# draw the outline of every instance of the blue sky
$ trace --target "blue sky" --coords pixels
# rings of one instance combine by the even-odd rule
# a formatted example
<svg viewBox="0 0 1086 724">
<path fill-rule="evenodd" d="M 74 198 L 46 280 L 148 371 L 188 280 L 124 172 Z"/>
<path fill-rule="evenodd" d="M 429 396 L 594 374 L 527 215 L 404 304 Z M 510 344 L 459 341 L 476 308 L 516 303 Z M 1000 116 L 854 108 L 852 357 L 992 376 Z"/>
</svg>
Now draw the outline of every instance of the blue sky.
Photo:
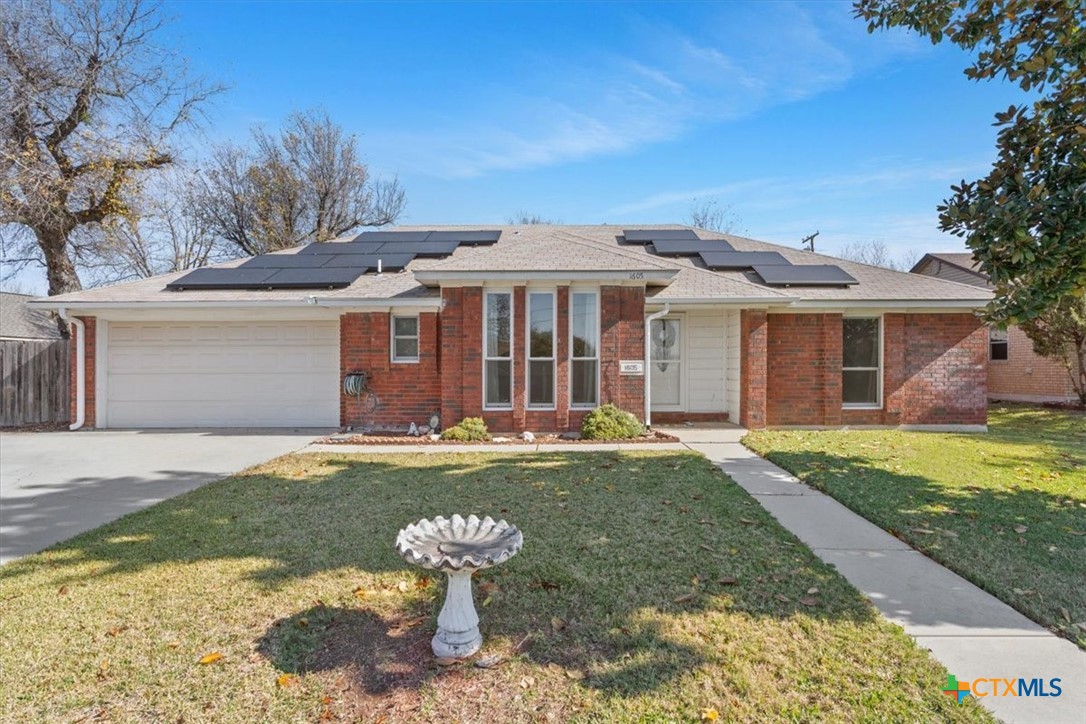
<svg viewBox="0 0 1086 724">
<path fill-rule="evenodd" d="M 568 223 L 625 223 L 682 222 L 695 198 L 716 198 L 740 219 L 737 232 L 795 246 L 801 237 L 819 230 L 818 250 L 832 253 L 851 240 L 882 240 L 896 253 L 965 249 L 960 240 L 939 233 L 935 208 L 955 182 L 983 174 L 995 156 L 992 114 L 1022 97 L 1007 83 L 971 83 L 962 73 L 969 56 L 948 44 L 938 46 L 903 32 L 868 33 L 847 2 L 397 4 L 169 2 L 166 10 L 176 18 L 165 39 L 179 46 L 197 72 L 230 84 L 211 114 L 210 138 L 242 140 L 254 122 L 274 127 L 293 109 L 320 107 L 359 138 L 362 151 L 375 173 L 398 176 L 408 192 L 406 223 L 495 223 L 522 209 Z"/>
</svg>

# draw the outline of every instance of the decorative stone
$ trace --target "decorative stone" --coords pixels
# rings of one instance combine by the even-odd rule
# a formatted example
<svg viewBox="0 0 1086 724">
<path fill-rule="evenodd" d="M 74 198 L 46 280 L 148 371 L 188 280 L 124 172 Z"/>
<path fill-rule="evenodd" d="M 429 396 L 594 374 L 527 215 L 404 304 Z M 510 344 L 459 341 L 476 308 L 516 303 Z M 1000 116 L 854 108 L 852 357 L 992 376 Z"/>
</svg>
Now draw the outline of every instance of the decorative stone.
<svg viewBox="0 0 1086 724">
<path fill-rule="evenodd" d="M 431 520 L 423 519 L 400 530 L 396 540 L 396 550 L 406 561 L 427 569 L 444 571 L 448 578 L 446 598 L 438 619 L 438 629 L 432 640 L 432 650 L 438 658 L 463 658 L 476 653 L 482 645 L 482 637 L 478 627 L 479 619 L 472 599 L 471 576 L 475 571 L 500 564 L 515 555 L 523 546 L 523 536 L 517 528 L 503 520 L 496 522 L 488 516 L 481 520 L 475 515 L 464 518 L 458 514 L 448 518 L 438 516 Z"/>
<path fill-rule="evenodd" d="M 521 435 L 522 439 L 528 442 L 535 442 L 535 436 L 532 432 L 528 431 L 524 431 Z"/>
<path fill-rule="evenodd" d="M 407 432 L 408 436 L 412 436 L 415 437 L 420 435 L 419 429 L 415 422 L 411 422 L 409 428 Z"/>
</svg>

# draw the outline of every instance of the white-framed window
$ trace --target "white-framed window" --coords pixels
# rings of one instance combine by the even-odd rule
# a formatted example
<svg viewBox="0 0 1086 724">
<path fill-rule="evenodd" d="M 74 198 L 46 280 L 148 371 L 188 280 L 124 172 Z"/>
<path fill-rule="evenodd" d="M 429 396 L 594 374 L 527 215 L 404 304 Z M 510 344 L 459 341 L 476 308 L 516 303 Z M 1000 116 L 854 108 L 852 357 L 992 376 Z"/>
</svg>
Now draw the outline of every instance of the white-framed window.
<svg viewBox="0 0 1086 724">
<path fill-rule="evenodd" d="M 391 339 L 392 362 L 401 363 L 417 363 L 419 359 L 419 318 L 415 316 L 393 316 L 391 327 L 392 341 Z"/>
<path fill-rule="evenodd" d="M 599 341 L 600 317 L 599 296 L 597 292 L 570 291 L 570 407 L 590 408 L 599 405 Z"/>
<path fill-rule="evenodd" d="M 882 380 L 882 349 L 881 317 L 847 317 L 843 319 L 842 342 L 842 396 L 843 406 L 847 408 L 877 408 L 881 406 Z"/>
<path fill-rule="evenodd" d="M 556 316 L 556 294 L 550 291 L 538 292 L 529 290 L 527 294 L 527 366 L 527 377 L 528 407 L 533 408 L 553 409 L 555 405 L 556 346 L 555 342 Z"/>
<path fill-rule="evenodd" d="M 486 291 L 484 302 L 484 351 L 483 373 L 484 409 L 508 409 L 512 407 L 513 333 L 512 292 Z"/>
<path fill-rule="evenodd" d="M 999 329 L 993 326 L 988 327 L 989 337 L 989 361 L 1004 361 L 1008 360 L 1009 350 L 1009 344 L 1008 331 L 1005 329 Z"/>
</svg>

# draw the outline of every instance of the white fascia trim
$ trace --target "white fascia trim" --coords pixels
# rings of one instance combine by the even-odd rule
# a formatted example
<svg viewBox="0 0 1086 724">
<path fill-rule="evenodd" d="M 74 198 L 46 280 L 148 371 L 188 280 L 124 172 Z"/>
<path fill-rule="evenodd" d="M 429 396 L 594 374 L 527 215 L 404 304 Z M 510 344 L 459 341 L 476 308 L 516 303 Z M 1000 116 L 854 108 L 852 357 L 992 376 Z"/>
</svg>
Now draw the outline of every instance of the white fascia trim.
<svg viewBox="0 0 1086 724">
<path fill-rule="evenodd" d="M 987 306 L 988 300 L 885 300 L 871 299 L 869 300 L 799 300 L 789 305 L 790 310 L 802 309 L 806 311 L 822 311 L 826 312 L 843 309 L 888 310 L 893 309 L 924 312 L 957 312 L 982 309 Z"/>
<path fill-rule="evenodd" d="M 688 306 L 716 306 L 729 307 L 759 305 L 763 308 L 769 305 L 788 305 L 793 304 L 795 300 L 783 297 L 737 297 L 715 298 L 677 298 L 670 297 L 664 298 L 648 297 L 645 301 L 646 307 L 663 307 L 666 303 L 675 306 L 681 305 Z"/>
<path fill-rule="evenodd" d="M 653 281 L 669 283 L 680 270 L 664 269 L 626 269 L 624 270 L 540 271 L 529 270 L 507 271 L 452 271 L 422 270 L 414 272 L 416 280 L 423 283 L 430 282 L 438 282 L 447 287 L 462 282 L 496 281 L 526 283 L 542 281 L 562 282 L 587 281 L 620 281 L 638 283 Z"/>
<path fill-rule="evenodd" d="M 46 299 L 28 301 L 29 306 L 44 309 L 94 310 L 101 309 L 154 309 L 263 308 L 305 308 L 313 306 L 332 307 L 344 307 L 370 309 L 387 309 L 391 307 L 425 309 L 440 309 L 441 301 L 440 297 L 408 299 L 389 298 L 371 299 L 323 298 L 313 296 L 295 300 L 248 300 L 228 301 L 224 300 L 152 301 L 127 301 L 121 302 L 107 301 L 71 303 Z"/>
</svg>

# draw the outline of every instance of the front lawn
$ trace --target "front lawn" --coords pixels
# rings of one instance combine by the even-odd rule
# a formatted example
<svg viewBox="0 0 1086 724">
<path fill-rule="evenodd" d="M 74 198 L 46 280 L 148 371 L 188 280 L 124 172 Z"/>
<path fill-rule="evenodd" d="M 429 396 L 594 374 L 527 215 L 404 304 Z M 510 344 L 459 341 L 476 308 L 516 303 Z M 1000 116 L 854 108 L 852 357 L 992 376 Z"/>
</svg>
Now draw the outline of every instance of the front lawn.
<svg viewBox="0 0 1086 724">
<path fill-rule="evenodd" d="M 697 454 L 647 451 L 632 453 L 560 453 L 507 455 L 288 456 L 133 515 L 0 569 L 0 712 L 6 721 L 57 720 L 197 721 L 436 720 L 697 720 L 716 712 L 722 720 L 979 721 L 989 716 L 971 700 L 958 706 L 940 692 L 948 673 L 899 630 L 883 620 L 852 587 L 773 521 L 752 499 Z M 476 595 L 486 640 L 481 655 L 501 657 L 491 669 L 468 662 L 438 667 L 428 649 L 444 584 L 399 560 L 392 546 L 398 528 L 421 517 L 457 512 L 499 515 L 523 528 L 525 547 L 512 561 L 477 576 Z"/>
<path fill-rule="evenodd" d="M 1086 649 L 1086 414 L 1006 404 L 989 410 L 989 434 L 948 434 L 890 431 L 768 431 L 749 434 L 744 441 L 749 447 L 1047 627 Z"/>
</svg>

